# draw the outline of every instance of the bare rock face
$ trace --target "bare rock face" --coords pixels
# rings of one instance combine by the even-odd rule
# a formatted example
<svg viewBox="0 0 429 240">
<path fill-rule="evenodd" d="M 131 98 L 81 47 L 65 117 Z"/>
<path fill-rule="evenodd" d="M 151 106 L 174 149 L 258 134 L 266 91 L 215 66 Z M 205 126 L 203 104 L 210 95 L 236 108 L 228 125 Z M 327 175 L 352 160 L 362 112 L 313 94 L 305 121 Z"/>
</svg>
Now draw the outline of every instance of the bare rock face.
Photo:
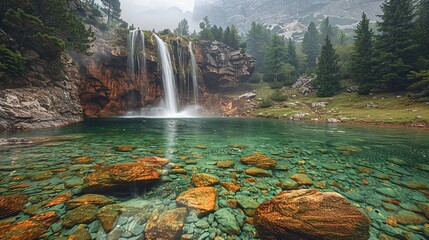
<svg viewBox="0 0 429 240">
<path fill-rule="evenodd" d="M 254 220 L 254 225 L 261 239 L 288 239 L 299 240 L 314 239 L 327 240 L 331 239 L 346 240 L 365 240 L 369 238 L 369 218 L 355 208 L 343 197 L 339 194 L 331 192 L 321 192 L 310 189 L 285 191 L 271 200 L 263 203 L 256 209 Z"/>
<path fill-rule="evenodd" d="M 195 53 L 197 62 L 202 72 L 205 84 L 209 91 L 214 91 L 226 88 L 235 87 L 239 85 L 240 81 L 245 81 L 251 76 L 255 69 L 256 61 L 252 56 L 246 53 L 241 53 L 241 51 L 232 48 L 218 41 L 210 42 L 205 42 L 203 41 L 195 46 L 196 51 Z"/>
<path fill-rule="evenodd" d="M 46 68 L 39 65 L 31 65 L 32 69 L 27 75 L 25 80 L 20 80 L 24 86 L 19 88 L 10 88 L 2 90 L 0 85 L 0 130 L 15 129 L 31 129 L 64 126 L 73 123 L 79 122 L 83 120 L 82 111 L 78 97 L 77 84 L 79 80 L 78 71 L 71 60 L 68 56 L 63 56 L 62 61 L 64 65 L 64 69 L 58 77 L 58 79 L 51 79 L 46 72 Z"/>
</svg>

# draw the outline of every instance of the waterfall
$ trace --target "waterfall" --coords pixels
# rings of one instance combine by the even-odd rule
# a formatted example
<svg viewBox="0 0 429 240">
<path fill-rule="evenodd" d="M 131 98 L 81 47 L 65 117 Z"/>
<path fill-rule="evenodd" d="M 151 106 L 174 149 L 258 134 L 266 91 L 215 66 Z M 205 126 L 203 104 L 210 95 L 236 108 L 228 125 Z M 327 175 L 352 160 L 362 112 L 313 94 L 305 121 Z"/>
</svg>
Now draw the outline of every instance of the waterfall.
<svg viewBox="0 0 429 240">
<path fill-rule="evenodd" d="M 165 107 L 166 115 L 172 116 L 177 115 L 178 111 L 178 102 L 177 91 L 175 82 L 175 78 L 173 70 L 170 55 L 166 43 L 162 40 L 155 34 L 154 34 L 157 44 L 158 48 L 158 52 L 160 59 L 161 63 L 162 77 L 163 84 L 164 94 Z"/>
<path fill-rule="evenodd" d="M 145 71 L 146 67 L 146 63 L 145 42 L 144 31 L 139 29 L 135 29 L 137 30 L 132 30 L 129 32 L 128 39 L 128 66 L 130 74 L 131 77 L 135 77 L 140 78 L 142 71 Z"/>
<path fill-rule="evenodd" d="M 197 71 L 197 64 L 193 50 L 192 43 L 193 42 L 189 42 L 189 49 L 191 57 L 191 72 L 192 76 L 193 90 L 194 104 L 197 105 L 198 105 L 198 90 Z"/>
</svg>

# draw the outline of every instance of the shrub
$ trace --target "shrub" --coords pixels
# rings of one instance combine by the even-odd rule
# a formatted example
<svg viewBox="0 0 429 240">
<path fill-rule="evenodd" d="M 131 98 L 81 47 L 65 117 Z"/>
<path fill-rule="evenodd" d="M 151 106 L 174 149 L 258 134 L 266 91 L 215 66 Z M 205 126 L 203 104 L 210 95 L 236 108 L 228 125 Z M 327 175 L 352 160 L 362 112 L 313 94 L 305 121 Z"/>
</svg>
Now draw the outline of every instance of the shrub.
<svg viewBox="0 0 429 240">
<path fill-rule="evenodd" d="M 263 75 L 261 73 L 257 72 L 253 74 L 249 80 L 250 83 L 258 83 L 262 81 L 263 77 Z"/>
<path fill-rule="evenodd" d="M 283 86 L 284 85 L 283 82 L 270 82 L 269 85 L 271 89 L 281 89 Z"/>
<path fill-rule="evenodd" d="M 24 66 L 25 62 L 23 59 L 20 54 L 15 53 L 6 47 L 2 44 L 0 44 L 0 83 L 9 84 L 8 79 L 13 76 L 18 76 L 22 75 L 25 70 Z"/>
<path fill-rule="evenodd" d="M 262 99 L 260 103 L 259 101 L 259 108 L 268 108 L 274 105 L 273 104 L 273 103 L 271 99 L 267 98 L 263 99 Z"/>
<path fill-rule="evenodd" d="M 284 94 L 283 93 L 280 89 L 277 89 L 270 95 L 270 99 L 274 101 L 279 102 L 287 101 L 287 96 Z"/>
</svg>

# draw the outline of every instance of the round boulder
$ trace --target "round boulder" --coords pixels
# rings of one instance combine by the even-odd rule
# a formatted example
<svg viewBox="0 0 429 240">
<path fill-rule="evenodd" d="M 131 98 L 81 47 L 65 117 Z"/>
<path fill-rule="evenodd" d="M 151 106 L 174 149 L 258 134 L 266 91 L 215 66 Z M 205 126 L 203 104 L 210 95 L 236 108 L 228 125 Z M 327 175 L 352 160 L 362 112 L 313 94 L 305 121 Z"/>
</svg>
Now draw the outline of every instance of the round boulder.
<svg viewBox="0 0 429 240">
<path fill-rule="evenodd" d="M 292 239 L 296 240 L 315 239 L 326 240 L 330 239 L 345 240 L 367 240 L 369 237 L 369 228 L 370 226 L 368 217 L 351 205 L 344 197 L 337 193 L 331 192 L 322 192 L 311 189 L 302 189 L 282 192 L 271 200 L 263 203 L 257 208 L 254 217 L 254 225 L 261 239 Z"/>
</svg>

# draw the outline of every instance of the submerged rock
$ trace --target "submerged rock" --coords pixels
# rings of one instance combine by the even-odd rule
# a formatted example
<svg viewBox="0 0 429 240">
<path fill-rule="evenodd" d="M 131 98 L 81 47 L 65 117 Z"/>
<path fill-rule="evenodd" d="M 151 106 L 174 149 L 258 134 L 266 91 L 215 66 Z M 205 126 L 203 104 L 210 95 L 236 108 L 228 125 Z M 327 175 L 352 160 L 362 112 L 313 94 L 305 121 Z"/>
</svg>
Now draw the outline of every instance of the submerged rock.
<svg viewBox="0 0 429 240">
<path fill-rule="evenodd" d="M 24 205 L 26 204 L 29 197 L 26 195 L 2 195 L 4 196 L 0 196 L 0 219 L 6 217 L 11 216 L 20 212 L 24 209 Z"/>
<path fill-rule="evenodd" d="M 310 239 L 317 239 L 326 240 L 330 239 L 347 240 L 367 240 L 369 237 L 369 218 L 355 208 L 343 197 L 340 194 L 331 192 L 321 192 L 310 189 L 303 190 L 285 191 L 271 200 L 263 203 L 257 208 L 254 218 L 254 224 L 260 238 L 263 239 L 295 239 L 299 240 Z"/>
<path fill-rule="evenodd" d="M 260 168 L 268 170 L 276 167 L 277 163 L 275 160 L 270 158 L 266 156 L 262 153 L 258 153 L 255 155 L 246 157 L 242 157 L 240 160 L 245 164 L 254 166 Z"/>
<path fill-rule="evenodd" d="M 67 212 L 64 216 L 63 221 L 63 225 L 66 227 L 70 228 L 74 226 L 75 225 L 83 223 L 89 223 L 95 220 L 97 212 L 97 207 L 95 206 L 90 204 L 86 204 Z"/>
<path fill-rule="evenodd" d="M 204 216 L 217 209 L 218 193 L 217 189 L 212 187 L 197 187 L 199 188 L 190 189 L 186 191 L 181 194 L 176 199 L 176 203 L 180 206 L 184 206 L 188 207 L 192 211 L 194 211 L 199 217 Z"/>
<path fill-rule="evenodd" d="M 245 173 L 252 176 L 263 177 L 272 177 L 272 172 L 269 170 L 265 170 L 260 168 L 254 167 L 245 170 Z"/>
<path fill-rule="evenodd" d="M 139 161 L 135 162 L 121 164 L 117 164 L 109 166 L 99 169 L 94 172 L 90 173 L 84 180 L 84 192 L 99 192 L 107 190 L 129 190 L 126 188 L 131 186 L 134 187 L 144 186 L 156 180 L 160 180 L 161 175 L 162 174 L 155 169 L 146 165 L 143 161 Z"/>
<path fill-rule="evenodd" d="M 117 205 L 109 205 L 102 207 L 97 213 L 97 217 L 106 233 L 108 233 L 114 229 L 115 225 L 115 224 L 120 213 L 120 207 Z"/>
<path fill-rule="evenodd" d="M 61 194 L 51 199 L 45 206 L 45 207 L 49 207 L 60 204 L 65 204 L 63 203 L 67 202 L 70 198 L 71 200 L 72 194 L 68 193 L 63 193 L 65 194 Z"/>
<path fill-rule="evenodd" d="M 312 180 L 307 176 L 309 175 L 299 173 L 297 174 L 295 174 L 290 177 L 291 179 L 295 181 L 300 185 L 313 185 L 313 184 Z"/>
<path fill-rule="evenodd" d="M 168 239 L 180 239 L 182 233 L 182 229 L 185 223 L 186 218 L 187 214 L 187 208 L 176 208 L 178 209 L 169 210 L 158 215 L 156 211 L 152 214 L 151 218 L 148 221 L 145 230 L 145 239 L 149 240 Z"/>
<path fill-rule="evenodd" d="M 191 178 L 191 182 L 197 187 L 203 187 L 212 186 L 220 183 L 220 179 L 217 176 L 205 173 L 195 173 L 197 174 L 193 174 Z"/>
<path fill-rule="evenodd" d="M 244 211 L 248 216 L 253 216 L 256 209 L 259 205 L 260 204 L 251 197 L 242 195 L 236 195 L 236 197 L 238 204 Z"/>
<path fill-rule="evenodd" d="M 37 215 L 23 221 L 18 222 L 13 224 L 9 223 L 0 226 L 0 239 L 17 240 L 28 240 L 37 239 L 42 235 L 46 233 L 50 225 L 56 221 L 60 217 L 54 212 L 52 211 Z"/>
<path fill-rule="evenodd" d="M 72 199 L 68 201 L 67 200 L 67 205 L 68 209 L 73 209 L 86 204 L 91 204 L 97 206 L 102 206 L 114 203 L 115 202 L 111 199 L 103 195 L 95 194 L 86 194 L 76 198 Z"/>
<path fill-rule="evenodd" d="M 214 215 L 216 219 L 219 224 L 219 229 L 229 235 L 232 234 L 238 235 L 242 232 L 237 221 L 235 217 L 229 210 L 225 208 L 226 209 L 222 209 L 215 212 Z"/>
</svg>

